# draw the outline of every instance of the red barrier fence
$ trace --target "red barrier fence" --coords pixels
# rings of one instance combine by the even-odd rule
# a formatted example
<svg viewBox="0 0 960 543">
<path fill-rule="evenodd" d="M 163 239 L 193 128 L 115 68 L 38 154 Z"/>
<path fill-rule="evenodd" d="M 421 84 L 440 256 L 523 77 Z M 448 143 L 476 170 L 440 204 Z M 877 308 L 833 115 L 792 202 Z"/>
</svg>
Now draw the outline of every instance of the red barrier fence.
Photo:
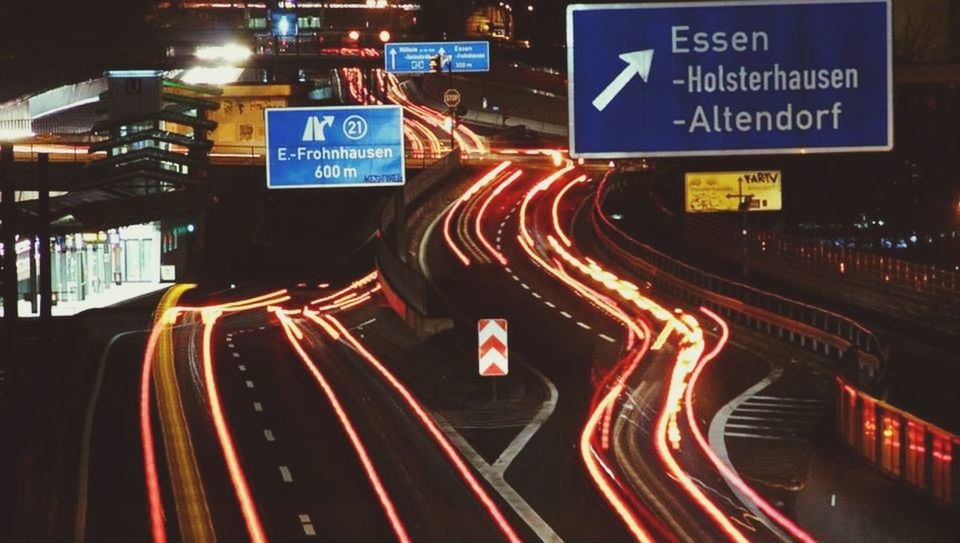
<svg viewBox="0 0 960 543">
<path fill-rule="evenodd" d="M 838 431 L 842 440 L 865 460 L 890 477 L 901 481 L 943 504 L 955 506 L 960 505 L 960 437 L 873 397 L 853 387 L 842 379 L 838 377 Z"/>
</svg>

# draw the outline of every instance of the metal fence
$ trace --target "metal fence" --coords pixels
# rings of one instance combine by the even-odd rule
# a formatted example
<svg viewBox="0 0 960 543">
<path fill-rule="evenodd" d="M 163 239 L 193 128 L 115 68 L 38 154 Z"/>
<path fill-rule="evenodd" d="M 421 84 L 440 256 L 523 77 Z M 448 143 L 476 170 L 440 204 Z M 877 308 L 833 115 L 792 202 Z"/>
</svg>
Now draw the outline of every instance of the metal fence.
<svg viewBox="0 0 960 543">
<path fill-rule="evenodd" d="M 921 292 L 932 292 L 947 291 L 953 295 L 959 294 L 958 287 L 960 274 L 930 266 L 861 250 L 834 246 L 825 241 L 813 241 L 794 238 L 772 230 L 758 230 L 751 233 L 749 239 L 755 245 L 754 249 L 773 254 L 795 258 L 811 264 L 816 264 L 834 270 L 842 269 L 844 273 L 859 273 L 879 282 L 901 284 Z"/>
</svg>

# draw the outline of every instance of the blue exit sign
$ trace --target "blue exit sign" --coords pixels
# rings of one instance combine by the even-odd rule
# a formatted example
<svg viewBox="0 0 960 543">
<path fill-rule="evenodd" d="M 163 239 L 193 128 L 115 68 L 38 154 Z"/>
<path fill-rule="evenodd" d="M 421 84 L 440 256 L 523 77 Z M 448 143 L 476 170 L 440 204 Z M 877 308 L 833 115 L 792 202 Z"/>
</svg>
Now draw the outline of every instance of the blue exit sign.
<svg viewBox="0 0 960 543">
<path fill-rule="evenodd" d="M 299 188 L 377 186 L 403 185 L 405 179 L 403 135 L 403 111 L 401 106 L 357 106 L 282 108 L 266 109 L 265 116 L 267 159 L 266 163 L 268 188 Z"/>
</svg>

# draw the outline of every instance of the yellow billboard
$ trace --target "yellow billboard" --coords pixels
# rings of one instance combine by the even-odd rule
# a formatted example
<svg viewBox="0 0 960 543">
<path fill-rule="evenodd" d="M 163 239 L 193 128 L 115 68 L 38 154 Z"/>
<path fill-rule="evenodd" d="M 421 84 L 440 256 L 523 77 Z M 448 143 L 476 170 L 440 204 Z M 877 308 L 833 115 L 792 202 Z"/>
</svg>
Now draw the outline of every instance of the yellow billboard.
<svg viewBox="0 0 960 543">
<path fill-rule="evenodd" d="M 749 211 L 776 211 L 782 209 L 782 172 L 767 171 L 711 172 L 690 172 L 685 174 L 685 208 L 687 213 L 702 213 L 732 211 L 739 211 L 742 199 L 749 201 Z"/>
<path fill-rule="evenodd" d="M 214 153 L 247 152 L 251 149 L 262 149 L 265 144 L 264 109 L 287 107 L 291 93 L 291 85 L 250 85 L 231 85 L 224 87 L 224 92 L 219 98 L 220 108 L 210 114 L 209 118 L 217 123 L 217 128 L 209 135 L 214 144 Z"/>
</svg>

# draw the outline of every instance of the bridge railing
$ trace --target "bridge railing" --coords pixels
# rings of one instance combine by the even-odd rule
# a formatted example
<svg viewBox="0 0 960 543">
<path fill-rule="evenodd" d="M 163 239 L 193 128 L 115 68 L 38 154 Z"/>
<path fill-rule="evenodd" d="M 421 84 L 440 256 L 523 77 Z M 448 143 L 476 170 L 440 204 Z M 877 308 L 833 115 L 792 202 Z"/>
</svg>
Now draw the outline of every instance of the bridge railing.
<svg viewBox="0 0 960 543">
<path fill-rule="evenodd" d="M 603 202 L 610 190 L 609 175 L 601 185 L 595 197 L 593 215 L 594 230 L 602 245 L 613 257 L 635 270 L 652 284 L 686 301 L 711 307 L 737 322 L 839 361 L 846 360 L 847 353 L 856 353 L 857 371 L 867 383 L 872 383 L 879 375 L 882 362 L 886 355 L 877 336 L 869 329 L 852 319 L 827 310 L 778 295 L 701 270 L 676 259 L 630 236 L 610 220 L 603 212 Z"/>
<path fill-rule="evenodd" d="M 450 174 L 461 166 L 459 151 L 453 151 L 405 183 L 401 193 L 385 205 L 381 213 L 376 252 L 376 261 L 386 298 L 396 312 L 414 323 L 418 330 L 423 328 L 424 319 L 437 311 L 442 305 L 436 298 L 428 280 L 413 262 L 409 262 L 404 257 L 406 210 L 417 205 Z"/>
</svg>

